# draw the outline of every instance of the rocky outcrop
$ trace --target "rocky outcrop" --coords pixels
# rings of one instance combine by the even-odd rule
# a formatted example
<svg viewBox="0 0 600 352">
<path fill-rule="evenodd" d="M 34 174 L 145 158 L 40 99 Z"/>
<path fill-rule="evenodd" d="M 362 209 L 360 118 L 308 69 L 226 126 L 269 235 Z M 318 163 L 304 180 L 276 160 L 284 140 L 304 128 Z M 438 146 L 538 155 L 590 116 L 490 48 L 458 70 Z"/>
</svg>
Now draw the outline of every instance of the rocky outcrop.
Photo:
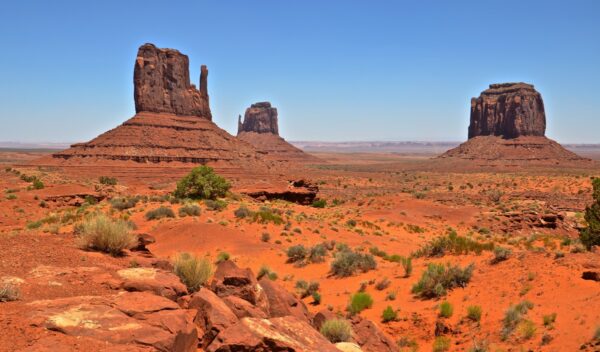
<svg viewBox="0 0 600 352">
<path fill-rule="evenodd" d="M 136 112 L 168 113 L 177 115 L 198 116 L 211 120 L 212 116 L 210 111 L 207 87 L 208 70 L 204 64 L 201 68 L 200 90 L 190 83 L 189 66 L 189 60 L 187 56 L 174 49 L 162 49 L 148 43 L 139 47 L 134 69 L 134 95 Z"/>
<path fill-rule="evenodd" d="M 243 132 L 268 133 L 276 135 L 279 135 L 278 126 L 278 114 L 277 109 L 271 106 L 270 102 L 261 102 L 250 105 L 252 106 L 246 109 L 243 123 L 240 115 L 238 118 L 238 135 Z"/>
<path fill-rule="evenodd" d="M 177 276 L 172 273 L 154 268 L 137 267 L 139 268 L 132 268 L 122 269 L 117 271 L 117 276 L 123 280 L 120 287 L 126 291 L 139 292 L 148 291 L 160 296 L 165 297 L 171 300 L 176 301 L 178 297 L 188 294 L 186 287 Z"/>
<path fill-rule="evenodd" d="M 211 290 L 216 293 L 219 297 L 235 296 L 245 300 L 265 312 L 269 311 L 269 303 L 264 291 L 255 278 L 253 273 L 249 268 L 241 269 L 230 260 L 226 260 L 218 264 L 217 268 L 213 277 L 211 284 Z"/>
<path fill-rule="evenodd" d="M 471 111 L 468 138 L 479 136 L 501 136 L 505 138 L 515 138 L 521 136 L 545 136 L 546 120 L 543 101 L 540 93 L 535 90 L 533 85 L 522 83 L 504 83 L 500 84 L 491 84 L 487 90 L 483 91 L 479 97 L 471 99 Z"/>
<path fill-rule="evenodd" d="M 264 276 L 259 282 L 265 293 L 268 299 L 269 305 L 269 316 L 272 317 L 294 316 L 299 319 L 308 323 L 312 322 L 307 308 L 302 301 L 279 285 Z"/>
</svg>

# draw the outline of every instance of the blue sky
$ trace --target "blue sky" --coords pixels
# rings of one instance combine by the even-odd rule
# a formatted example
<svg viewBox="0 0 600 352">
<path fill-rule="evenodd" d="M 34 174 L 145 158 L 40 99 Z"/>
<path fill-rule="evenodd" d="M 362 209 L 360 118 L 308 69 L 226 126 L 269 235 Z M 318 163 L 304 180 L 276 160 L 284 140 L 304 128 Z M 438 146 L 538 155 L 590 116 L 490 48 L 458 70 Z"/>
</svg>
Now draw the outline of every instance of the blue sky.
<svg viewBox="0 0 600 352">
<path fill-rule="evenodd" d="M 548 121 L 547 135 L 561 142 L 600 142 L 600 1 L 366 1 L 219 0 L 211 1 L 13 1 L 0 3 L 0 141 L 30 141 L 71 142 L 88 140 L 133 116 L 133 66 L 138 46 L 146 42 L 178 49 L 190 57 L 192 80 L 197 83 L 201 63 L 209 66 L 209 91 L 215 123 L 235 134 L 237 118 L 253 102 L 269 100 L 279 109 L 281 135 L 290 140 L 414 140 L 453 141 L 466 140 L 471 96 L 478 96 L 491 82 L 522 81 L 534 84 L 544 97 Z"/>
</svg>

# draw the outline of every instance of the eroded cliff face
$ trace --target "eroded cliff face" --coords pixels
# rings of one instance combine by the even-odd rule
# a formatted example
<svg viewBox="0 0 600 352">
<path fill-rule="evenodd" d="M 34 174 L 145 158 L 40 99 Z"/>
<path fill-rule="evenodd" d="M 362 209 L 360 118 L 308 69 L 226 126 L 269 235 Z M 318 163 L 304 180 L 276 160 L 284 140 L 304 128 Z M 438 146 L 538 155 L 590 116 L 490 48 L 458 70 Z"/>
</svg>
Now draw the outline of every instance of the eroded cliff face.
<svg viewBox="0 0 600 352">
<path fill-rule="evenodd" d="M 522 136 L 545 136 L 546 120 L 543 101 L 540 93 L 535 90 L 533 85 L 522 83 L 503 83 L 501 84 L 493 84 L 477 98 L 472 98 L 471 105 L 470 124 L 468 134 L 469 139 L 478 136 L 501 136 L 507 139 L 516 138 Z"/>
<path fill-rule="evenodd" d="M 267 133 L 279 135 L 278 126 L 278 113 L 276 108 L 272 107 L 269 102 L 261 102 L 250 105 L 252 106 L 246 109 L 243 122 L 242 123 L 241 116 L 238 119 L 238 135 L 243 132 Z"/>
<path fill-rule="evenodd" d="M 201 68 L 200 89 L 196 89 L 195 85 L 190 83 L 189 66 L 189 60 L 187 56 L 174 49 L 164 49 L 158 48 L 152 44 L 144 44 L 139 48 L 134 68 L 134 95 L 136 112 L 168 113 L 177 115 L 196 116 L 212 120 L 207 89 L 207 82 L 208 70 L 204 64 Z"/>
</svg>

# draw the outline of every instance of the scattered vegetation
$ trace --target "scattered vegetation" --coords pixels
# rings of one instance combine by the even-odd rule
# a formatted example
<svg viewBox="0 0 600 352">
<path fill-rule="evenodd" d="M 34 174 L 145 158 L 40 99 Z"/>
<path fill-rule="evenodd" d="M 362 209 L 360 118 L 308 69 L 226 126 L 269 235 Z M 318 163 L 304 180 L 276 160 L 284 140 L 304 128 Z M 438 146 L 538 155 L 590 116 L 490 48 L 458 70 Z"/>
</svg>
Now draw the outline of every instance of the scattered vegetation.
<svg viewBox="0 0 600 352">
<path fill-rule="evenodd" d="M 110 203 L 112 208 L 122 211 L 127 209 L 134 208 L 140 199 L 139 197 L 117 197 L 110 199 L 109 203 Z"/>
<path fill-rule="evenodd" d="M 146 220 L 156 220 L 166 218 L 174 218 L 175 214 L 171 208 L 163 206 L 160 206 L 160 207 L 153 210 L 148 211 L 145 215 Z"/>
<path fill-rule="evenodd" d="M 321 334 L 326 337 L 329 341 L 333 343 L 346 342 L 350 340 L 352 334 L 352 330 L 350 324 L 346 320 L 342 319 L 331 319 L 324 322 L 320 330 Z"/>
<path fill-rule="evenodd" d="M 443 301 L 439 306 L 439 316 L 445 318 L 450 318 L 453 314 L 453 308 L 452 304 L 447 301 Z"/>
<path fill-rule="evenodd" d="M 481 320 L 482 310 L 481 306 L 473 305 L 468 307 L 467 308 L 467 316 L 470 320 L 478 322 Z"/>
<path fill-rule="evenodd" d="M 123 220 L 114 220 L 103 214 L 96 214 L 82 222 L 79 227 L 80 231 L 79 239 L 79 243 L 82 248 L 96 250 L 108 253 L 115 256 L 120 255 L 124 249 L 131 248 L 137 241 L 136 236 L 131 233 L 131 225 L 127 222 Z"/>
<path fill-rule="evenodd" d="M 312 206 L 312 207 L 317 208 L 325 208 L 327 204 L 327 201 L 324 199 L 320 199 L 313 201 Z"/>
<path fill-rule="evenodd" d="M 473 252 L 478 255 L 485 250 L 491 250 L 495 247 L 493 243 L 481 243 L 468 237 L 458 235 L 455 230 L 450 230 L 448 234 L 437 238 L 433 240 L 414 253 L 414 257 L 440 257 L 449 254 L 456 254 L 454 255 L 466 254 Z"/>
<path fill-rule="evenodd" d="M 465 287 L 470 280 L 474 267 L 473 263 L 467 266 L 468 267 L 462 268 L 450 264 L 444 265 L 442 264 L 430 263 L 420 279 L 412 288 L 412 293 L 424 298 L 428 298 L 441 297 L 446 295 L 447 291 L 456 287 Z"/>
<path fill-rule="evenodd" d="M 361 312 L 365 309 L 371 308 L 373 304 L 373 300 L 370 294 L 363 292 L 357 292 L 351 296 L 350 303 L 348 307 L 348 310 L 352 316 Z"/>
<path fill-rule="evenodd" d="M 201 209 L 197 204 L 187 203 L 189 204 L 185 204 L 179 208 L 178 213 L 179 217 L 192 216 L 199 216 L 201 213 Z"/>
<path fill-rule="evenodd" d="M 218 199 L 216 200 L 208 199 L 204 201 L 204 203 L 208 210 L 215 211 L 220 211 L 224 210 L 227 206 L 228 205 L 226 201 Z"/>
<path fill-rule="evenodd" d="M 495 247 L 494 250 L 494 257 L 492 261 L 493 264 L 498 263 L 504 261 L 508 259 L 512 253 L 513 252 L 509 249 L 502 247 Z"/>
<path fill-rule="evenodd" d="M 319 289 L 319 283 L 315 281 L 308 282 L 304 280 L 298 280 L 295 286 L 301 298 L 304 298 L 313 295 L 313 293 L 318 291 Z"/>
<path fill-rule="evenodd" d="M 99 183 L 105 185 L 117 185 L 117 179 L 113 177 L 104 176 L 100 176 L 99 179 Z"/>
<path fill-rule="evenodd" d="M 231 186 L 228 181 L 214 172 L 213 168 L 204 165 L 195 168 L 178 182 L 174 195 L 178 198 L 207 199 L 214 200 L 221 197 L 225 197 Z"/>
<path fill-rule="evenodd" d="M 442 352 L 449 351 L 451 344 L 451 342 L 449 338 L 444 336 L 439 336 L 435 338 L 432 349 L 433 352 Z"/>
<path fill-rule="evenodd" d="M 198 290 L 206 283 L 213 273 L 213 269 L 212 265 L 208 259 L 199 257 L 185 252 L 180 254 L 175 258 L 174 265 L 174 272 L 192 293 Z"/>
<path fill-rule="evenodd" d="M 346 277 L 351 276 L 358 272 L 367 272 L 376 268 L 377 264 L 373 256 L 369 254 L 359 253 L 348 249 L 339 251 L 335 254 L 335 258 L 331 265 L 331 271 L 335 276 L 342 277 Z"/>
<path fill-rule="evenodd" d="M 518 304 L 509 307 L 505 314 L 503 321 L 502 338 L 503 340 L 508 338 L 517 327 L 523 320 L 528 311 L 533 308 L 533 303 L 527 301 L 523 301 Z"/>
<path fill-rule="evenodd" d="M 264 264 L 260 269 L 257 275 L 257 280 L 259 280 L 264 277 L 266 277 L 273 281 L 277 280 L 278 276 L 276 272 L 272 271 L 268 266 L 264 266 Z"/>
<path fill-rule="evenodd" d="M 595 246 L 600 246 L 600 178 L 592 178 L 593 198 L 594 202 L 590 206 L 586 207 L 584 218 L 588 226 L 580 231 L 580 241 L 588 250 Z"/>
</svg>

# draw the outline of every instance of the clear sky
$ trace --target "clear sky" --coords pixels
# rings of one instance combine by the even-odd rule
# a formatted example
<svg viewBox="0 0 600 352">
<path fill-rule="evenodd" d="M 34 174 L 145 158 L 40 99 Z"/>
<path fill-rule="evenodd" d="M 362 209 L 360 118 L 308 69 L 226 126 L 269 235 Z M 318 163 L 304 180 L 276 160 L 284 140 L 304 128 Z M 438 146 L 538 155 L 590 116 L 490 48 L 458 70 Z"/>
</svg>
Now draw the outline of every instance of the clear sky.
<svg viewBox="0 0 600 352">
<path fill-rule="evenodd" d="M 281 135 L 290 140 L 411 140 L 456 141 L 466 140 L 471 96 L 476 96 L 492 82 L 523 81 L 534 84 L 544 97 L 548 122 L 547 135 L 561 142 L 600 142 L 600 1 L 511 1 L 450 1 L 304 0 L 124 1 L 3 0 L 0 6 L 0 141 L 74 142 L 88 140 L 134 116 L 132 72 L 138 46 L 146 42 L 177 49 L 190 57 L 192 79 L 197 85 L 200 64 L 208 64 L 211 106 L 216 124 L 235 134 L 237 118 L 253 102 L 269 100 L 279 109 Z"/>
</svg>

